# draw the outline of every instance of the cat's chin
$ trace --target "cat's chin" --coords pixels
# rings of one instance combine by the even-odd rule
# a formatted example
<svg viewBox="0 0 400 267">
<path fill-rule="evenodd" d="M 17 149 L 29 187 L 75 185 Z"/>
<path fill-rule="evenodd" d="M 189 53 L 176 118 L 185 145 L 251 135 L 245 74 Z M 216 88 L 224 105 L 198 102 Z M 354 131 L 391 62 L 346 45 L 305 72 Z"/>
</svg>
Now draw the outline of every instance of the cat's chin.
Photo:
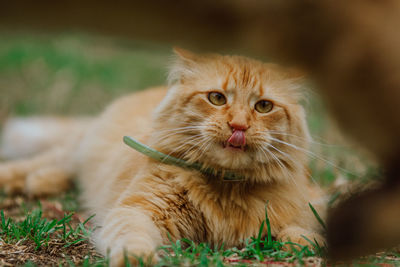
<svg viewBox="0 0 400 267">
<path fill-rule="evenodd" d="M 242 169 L 249 166 L 252 162 L 251 158 L 246 151 L 246 148 L 227 146 L 212 152 L 209 159 L 211 159 L 212 165 L 217 165 L 222 168 L 235 170 L 236 169 Z"/>
</svg>

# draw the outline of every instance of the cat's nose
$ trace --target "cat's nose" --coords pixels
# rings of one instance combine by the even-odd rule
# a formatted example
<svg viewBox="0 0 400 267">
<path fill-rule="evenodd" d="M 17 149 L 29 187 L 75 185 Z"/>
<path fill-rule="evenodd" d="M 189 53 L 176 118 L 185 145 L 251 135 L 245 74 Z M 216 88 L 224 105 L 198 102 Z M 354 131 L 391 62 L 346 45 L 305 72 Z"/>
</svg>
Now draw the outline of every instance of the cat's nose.
<svg viewBox="0 0 400 267">
<path fill-rule="evenodd" d="M 244 131 L 248 129 L 250 127 L 246 124 L 244 123 L 240 123 L 230 122 L 228 124 L 232 129 L 233 131 L 237 130 Z"/>
<path fill-rule="evenodd" d="M 232 131 L 239 130 L 244 131 L 248 129 L 249 127 L 249 123 L 248 114 L 243 110 L 238 109 L 237 111 L 233 113 L 231 119 L 228 120 L 228 124 L 230 127 Z"/>
</svg>

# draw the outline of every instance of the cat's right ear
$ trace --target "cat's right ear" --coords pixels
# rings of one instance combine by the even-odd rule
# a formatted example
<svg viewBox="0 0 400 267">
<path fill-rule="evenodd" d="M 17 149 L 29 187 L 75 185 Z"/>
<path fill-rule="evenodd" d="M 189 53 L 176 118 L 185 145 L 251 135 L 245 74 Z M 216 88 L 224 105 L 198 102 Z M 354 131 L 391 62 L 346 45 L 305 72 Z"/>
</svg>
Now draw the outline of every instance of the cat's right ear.
<svg viewBox="0 0 400 267">
<path fill-rule="evenodd" d="M 172 65 L 171 65 L 168 77 L 169 84 L 173 84 L 177 82 L 182 83 L 187 79 L 190 79 L 194 74 L 198 63 L 201 57 L 193 52 L 180 48 L 174 46 L 173 50 L 176 56 Z"/>
</svg>

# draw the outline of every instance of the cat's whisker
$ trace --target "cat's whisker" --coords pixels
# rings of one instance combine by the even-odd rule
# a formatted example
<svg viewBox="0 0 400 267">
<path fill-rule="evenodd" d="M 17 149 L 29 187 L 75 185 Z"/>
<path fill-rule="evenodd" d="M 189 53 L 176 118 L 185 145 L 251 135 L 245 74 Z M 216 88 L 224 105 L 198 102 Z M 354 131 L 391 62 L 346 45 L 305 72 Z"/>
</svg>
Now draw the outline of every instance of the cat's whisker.
<svg viewBox="0 0 400 267">
<path fill-rule="evenodd" d="M 163 142 L 168 140 L 170 137 L 174 137 L 175 136 L 180 135 L 180 137 L 188 137 L 193 136 L 193 132 L 190 130 L 186 131 L 173 132 L 171 133 L 166 135 L 156 136 L 155 141 L 159 142 Z M 196 135 L 198 135 L 197 133 Z"/>
<path fill-rule="evenodd" d="M 198 147 L 198 144 L 207 140 L 207 137 L 202 134 L 198 134 L 190 138 L 187 138 L 184 143 L 183 143 L 170 152 L 169 155 L 173 153 L 177 153 L 177 156 L 181 158 L 186 154 L 190 152 L 193 149 Z"/>
<path fill-rule="evenodd" d="M 210 140 L 208 143 L 206 147 L 202 148 L 202 150 L 203 150 L 199 156 L 200 157 L 202 157 L 213 143 L 211 139 Z"/>
<path fill-rule="evenodd" d="M 199 114 L 191 110 L 185 110 L 186 115 L 192 115 L 196 117 L 199 117 Z"/>
<path fill-rule="evenodd" d="M 271 151 L 267 149 L 267 152 L 268 150 L 275 159 L 276 157 L 276 159 L 281 167 L 281 168 L 289 177 L 292 181 L 293 183 L 297 185 L 297 182 L 291 171 L 290 172 L 286 166 L 282 166 L 284 165 L 278 157 Z M 270 144 L 267 145 L 272 148 L 281 153 L 287 154 L 276 148 Z M 297 164 L 296 161 L 294 161 L 289 155 L 288 159 L 292 161 L 295 164 Z"/>
<path fill-rule="evenodd" d="M 294 177 L 292 173 L 288 169 L 282 162 L 273 152 L 261 145 L 258 145 L 259 150 L 263 152 L 263 154 L 267 156 L 267 154 L 271 156 L 278 165 L 283 173 L 284 173 L 290 178 L 293 183 L 297 185 L 297 182 Z"/>
<path fill-rule="evenodd" d="M 190 129 L 202 129 L 206 127 L 207 126 L 199 125 L 194 125 L 188 124 L 188 126 L 179 127 L 175 128 L 170 128 L 163 130 L 159 130 L 158 133 L 162 133 L 167 132 L 183 130 Z"/>
<path fill-rule="evenodd" d="M 273 148 L 276 151 L 278 152 L 288 160 L 290 160 L 294 165 L 298 165 L 299 163 L 289 154 L 285 152 L 284 152 L 271 144 L 265 141 L 265 139 L 262 140 L 258 140 L 261 142 L 261 149 L 259 148 L 260 150 L 264 150 L 265 149 L 272 153 L 273 152 L 266 148 L 269 147 Z"/>
<path fill-rule="evenodd" d="M 160 138 L 163 137 L 168 137 L 175 134 L 185 133 L 189 133 L 194 131 L 197 130 L 201 130 L 205 128 L 205 126 L 188 126 L 184 127 L 181 127 L 169 129 L 159 131 L 157 134 Z M 168 133 L 167 135 L 163 135 L 164 133 Z"/>
<path fill-rule="evenodd" d="M 282 162 L 273 152 L 266 148 L 262 146 L 260 147 L 262 148 L 261 151 L 265 152 L 263 153 L 268 153 L 277 163 L 282 169 L 285 169 L 286 168 L 283 164 Z"/>
<path fill-rule="evenodd" d="M 328 164 L 337 169 L 352 175 L 356 175 L 355 176 L 357 175 L 343 168 L 324 158 L 320 156 L 309 150 L 299 147 L 295 145 L 281 140 L 276 138 L 270 137 L 271 140 L 281 144 L 283 144 L 296 150 L 301 151 L 309 155 L 309 156 L 322 161 Z"/>
<path fill-rule="evenodd" d="M 289 160 L 295 164 L 296 165 L 300 164 L 294 159 L 293 158 L 292 156 L 287 153 L 286 153 L 281 150 L 277 148 L 271 144 L 268 143 L 267 146 L 272 148 L 284 156 Z"/>
<path fill-rule="evenodd" d="M 185 129 L 187 128 L 180 130 L 176 130 L 177 128 L 173 129 L 171 129 L 169 130 L 173 132 L 168 133 L 170 134 L 164 135 L 157 134 L 155 140 L 159 142 L 161 142 L 166 141 L 169 137 L 173 136 L 180 135 L 180 137 L 186 137 L 197 136 L 201 134 L 199 133 L 193 135 L 193 130 L 198 128 L 191 128 Z"/>
<path fill-rule="evenodd" d="M 185 139 L 185 142 L 180 145 L 171 151 L 166 155 L 166 159 L 174 153 L 175 153 L 181 149 L 185 146 L 190 145 L 190 142 L 199 141 L 203 138 L 203 135 L 201 134 L 196 134 L 198 135 L 191 136 Z M 192 145 L 191 145 L 189 149 L 190 149 L 196 145 L 194 144 Z M 160 166 L 163 162 L 162 160 L 158 166 Z M 181 157 L 180 153 L 178 153 L 178 157 Z M 187 149 L 186 151 L 188 151 Z"/>
<path fill-rule="evenodd" d="M 192 158 L 194 153 L 200 151 L 200 155 L 199 153 L 195 158 L 191 159 L 192 161 L 196 161 L 200 159 L 203 154 L 204 154 L 206 150 L 212 143 L 212 138 L 205 136 L 203 140 L 201 140 L 202 144 L 200 147 L 195 145 L 194 145 L 183 154 L 182 157 L 188 158 Z"/>
<path fill-rule="evenodd" d="M 311 139 L 299 136 L 285 132 L 277 131 L 273 131 L 269 130 L 264 132 L 267 132 L 265 133 L 280 135 L 292 137 L 297 138 L 301 140 L 303 140 L 312 144 L 314 144 L 327 147 L 340 147 L 340 145 L 335 144 L 331 144 L 314 141 L 314 137 L 311 138 Z"/>
<path fill-rule="evenodd" d="M 185 156 L 189 156 L 189 153 L 193 154 L 193 149 L 197 148 L 197 150 L 201 151 L 206 144 L 208 143 L 210 138 L 204 137 L 204 139 L 200 141 L 202 142 L 201 146 L 199 146 L 193 145 L 189 150 L 185 151 L 186 152 L 182 155 Z"/>
<path fill-rule="evenodd" d="M 180 142 L 183 141 L 185 142 L 183 143 L 174 149 L 169 153 L 166 155 L 169 156 L 174 153 L 175 153 L 186 146 L 195 141 L 197 142 L 198 141 L 205 137 L 201 134 L 197 134 L 197 135 L 190 136 L 182 140 L 180 140 Z M 180 154 L 179 152 L 178 154 Z"/>
<path fill-rule="evenodd" d="M 269 160 L 267 161 L 271 160 L 271 158 L 270 153 L 268 153 L 264 150 L 267 150 L 260 144 L 256 144 L 254 145 L 257 150 L 261 152 L 262 152 L 262 154 Z"/>
<path fill-rule="evenodd" d="M 200 134 L 196 134 L 198 135 L 188 136 L 182 139 L 182 136 L 179 136 L 180 138 L 179 142 L 185 141 L 182 143 L 177 147 L 176 147 L 166 155 L 169 156 L 182 148 L 186 145 L 187 145 L 191 142 L 196 141 L 196 140 L 201 138 L 202 135 Z M 164 141 L 166 141 L 166 139 L 162 139 L 164 140 L 160 140 L 160 141 L 158 144 L 161 149 L 162 149 L 164 145 L 167 149 L 169 146 L 169 142 L 166 144 L 161 143 Z"/>
</svg>

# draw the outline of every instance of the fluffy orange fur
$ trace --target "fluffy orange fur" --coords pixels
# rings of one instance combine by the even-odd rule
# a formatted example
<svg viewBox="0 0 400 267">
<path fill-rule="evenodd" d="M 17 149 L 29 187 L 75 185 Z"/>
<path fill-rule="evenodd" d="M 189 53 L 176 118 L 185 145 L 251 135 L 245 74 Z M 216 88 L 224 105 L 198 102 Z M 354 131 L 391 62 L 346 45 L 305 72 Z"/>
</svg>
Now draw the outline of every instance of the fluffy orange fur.
<svg viewBox="0 0 400 267">
<path fill-rule="evenodd" d="M 309 183 L 307 167 L 308 160 L 305 152 L 308 148 L 309 136 L 303 108 L 299 103 L 300 96 L 297 76 L 277 66 L 238 56 L 198 55 L 182 50 L 176 50 L 177 56 L 176 64 L 171 69 L 168 88 L 156 88 L 132 94 L 117 100 L 107 108 L 104 113 L 69 135 L 61 136 L 51 149 L 31 158 L 7 162 L 0 165 L 0 185 L 11 191 L 23 190 L 30 195 L 53 194 L 66 189 L 70 178 L 76 176 L 83 190 L 82 201 L 90 214 L 96 213 L 96 223 L 102 227 L 95 235 L 95 244 L 103 254 L 110 248 L 111 265 L 122 265 L 124 249 L 136 255 L 156 257 L 154 253 L 157 247 L 168 242 L 168 234 L 173 239 L 188 238 L 197 242 L 206 242 L 213 245 L 240 246 L 246 238 L 256 235 L 265 216 L 266 203 L 273 237 L 308 245 L 303 235 L 322 244 L 324 240 L 318 223 L 307 204 L 318 198 L 318 187 Z M 198 162 L 217 171 L 231 171 L 246 177 L 241 181 L 224 181 L 221 177 L 207 176 L 197 171 L 164 164 L 146 157 L 123 144 L 122 139 L 123 135 L 130 135 L 164 153 L 193 162 Z M 226 142 L 232 134 L 232 125 L 243 125 L 246 142 L 245 149 L 230 148 Z M 254 108 L 259 100 L 267 100 L 273 103 L 272 111 L 261 113 Z M 226 103 L 217 106 L 208 100 L 210 92 L 216 92 L 225 97 Z M 324 209 L 321 204 L 319 211 L 323 217 Z"/>
</svg>

